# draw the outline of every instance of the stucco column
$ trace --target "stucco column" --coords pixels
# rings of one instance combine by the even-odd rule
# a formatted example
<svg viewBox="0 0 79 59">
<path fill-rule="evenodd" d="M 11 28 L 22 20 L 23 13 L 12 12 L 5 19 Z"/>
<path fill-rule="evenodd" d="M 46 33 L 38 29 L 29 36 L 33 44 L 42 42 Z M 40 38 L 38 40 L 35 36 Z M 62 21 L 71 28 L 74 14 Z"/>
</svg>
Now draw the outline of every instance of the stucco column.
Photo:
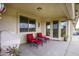
<svg viewBox="0 0 79 59">
<path fill-rule="evenodd" d="M 70 41 L 71 37 L 71 23 L 69 19 L 68 24 L 68 41 Z"/>
<path fill-rule="evenodd" d="M 57 39 L 61 40 L 61 22 L 59 20 L 59 33 L 58 34 L 59 38 Z"/>
<path fill-rule="evenodd" d="M 50 26 L 50 36 L 52 39 L 53 35 L 53 21 L 51 19 Z"/>
<path fill-rule="evenodd" d="M 1 52 L 1 30 L 0 32 L 0 54 Z"/>
</svg>

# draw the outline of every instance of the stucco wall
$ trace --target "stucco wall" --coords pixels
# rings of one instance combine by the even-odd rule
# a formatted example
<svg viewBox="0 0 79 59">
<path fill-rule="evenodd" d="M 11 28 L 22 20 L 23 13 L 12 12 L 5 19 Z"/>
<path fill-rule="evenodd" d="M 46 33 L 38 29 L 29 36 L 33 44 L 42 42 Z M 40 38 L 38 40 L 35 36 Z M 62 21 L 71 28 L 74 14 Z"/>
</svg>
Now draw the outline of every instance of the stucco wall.
<svg viewBox="0 0 79 59">
<path fill-rule="evenodd" d="M 3 30 L 10 31 L 16 32 L 16 11 L 15 11 L 12 9 L 7 8 L 7 10 L 5 14 L 2 14 L 2 19 L 0 21 L 0 31 L 5 31 Z"/>
<path fill-rule="evenodd" d="M 68 23 L 68 41 L 72 40 L 73 36 L 74 36 L 73 33 L 75 33 L 75 28 L 71 20 L 69 20 Z"/>
</svg>

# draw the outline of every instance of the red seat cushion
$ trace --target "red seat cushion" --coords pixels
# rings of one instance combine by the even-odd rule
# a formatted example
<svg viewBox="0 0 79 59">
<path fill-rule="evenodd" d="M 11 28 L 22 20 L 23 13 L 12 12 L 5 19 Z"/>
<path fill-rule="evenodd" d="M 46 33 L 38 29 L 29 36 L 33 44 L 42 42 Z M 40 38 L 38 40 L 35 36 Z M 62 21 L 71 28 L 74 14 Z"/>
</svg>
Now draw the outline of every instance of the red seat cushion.
<svg viewBox="0 0 79 59">
<path fill-rule="evenodd" d="M 30 43 L 35 42 L 36 41 L 33 36 L 33 34 L 27 34 L 27 42 Z"/>
<path fill-rule="evenodd" d="M 42 33 L 37 33 L 38 38 L 39 37 L 42 37 Z"/>
<path fill-rule="evenodd" d="M 33 34 L 27 34 L 27 39 L 33 39 Z"/>
<path fill-rule="evenodd" d="M 27 41 L 28 43 L 32 43 L 41 44 L 42 42 L 42 41 L 37 39 L 33 37 L 33 34 L 27 34 Z"/>
<path fill-rule="evenodd" d="M 44 39 L 46 40 L 50 39 L 42 35 L 42 33 L 37 33 L 37 36 L 42 38 L 46 38 Z"/>
<path fill-rule="evenodd" d="M 31 42 L 35 42 L 37 40 L 33 39 L 32 38 Z"/>
<path fill-rule="evenodd" d="M 41 40 L 38 40 L 34 43 L 39 44 L 43 43 L 42 42 Z"/>
<path fill-rule="evenodd" d="M 44 36 L 42 37 L 46 39 L 44 40 L 46 40 L 50 39 Z"/>
</svg>

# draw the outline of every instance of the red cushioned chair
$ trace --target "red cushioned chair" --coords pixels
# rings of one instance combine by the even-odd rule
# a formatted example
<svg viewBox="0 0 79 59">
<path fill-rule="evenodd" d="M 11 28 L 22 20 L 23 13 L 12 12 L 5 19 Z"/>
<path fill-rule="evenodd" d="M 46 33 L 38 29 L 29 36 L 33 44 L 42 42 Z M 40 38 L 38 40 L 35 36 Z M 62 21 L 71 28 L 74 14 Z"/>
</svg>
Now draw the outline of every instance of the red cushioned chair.
<svg viewBox="0 0 79 59">
<path fill-rule="evenodd" d="M 42 35 L 42 33 L 37 33 L 37 37 L 44 38 L 45 40 L 49 40 L 49 38 L 47 38 L 47 37 Z"/>
<path fill-rule="evenodd" d="M 33 37 L 33 34 L 27 34 L 27 43 L 34 43 L 38 45 L 42 43 L 42 41 L 37 39 Z"/>
</svg>

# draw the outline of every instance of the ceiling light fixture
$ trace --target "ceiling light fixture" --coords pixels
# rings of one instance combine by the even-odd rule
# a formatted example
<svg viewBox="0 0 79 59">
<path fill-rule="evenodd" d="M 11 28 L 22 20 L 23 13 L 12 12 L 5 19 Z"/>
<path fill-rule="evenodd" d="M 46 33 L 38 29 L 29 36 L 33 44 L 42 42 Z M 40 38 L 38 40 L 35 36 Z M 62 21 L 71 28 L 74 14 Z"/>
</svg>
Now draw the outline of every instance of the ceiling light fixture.
<svg viewBox="0 0 79 59">
<path fill-rule="evenodd" d="M 37 10 L 40 11 L 42 10 L 42 7 L 37 7 Z"/>
</svg>

